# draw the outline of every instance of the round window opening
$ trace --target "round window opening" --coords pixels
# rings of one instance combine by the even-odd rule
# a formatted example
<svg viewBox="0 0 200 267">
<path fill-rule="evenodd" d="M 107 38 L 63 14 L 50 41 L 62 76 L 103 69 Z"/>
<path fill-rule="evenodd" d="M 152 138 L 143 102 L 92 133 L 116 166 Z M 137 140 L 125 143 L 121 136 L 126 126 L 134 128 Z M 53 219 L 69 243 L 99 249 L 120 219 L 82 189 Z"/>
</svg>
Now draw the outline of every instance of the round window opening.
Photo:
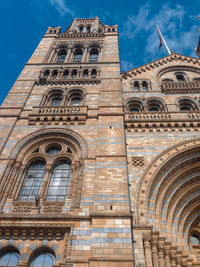
<svg viewBox="0 0 200 267">
<path fill-rule="evenodd" d="M 53 155 L 59 153 L 61 150 L 61 146 L 57 145 L 53 145 L 53 146 L 48 147 L 46 151 L 47 154 Z"/>
</svg>

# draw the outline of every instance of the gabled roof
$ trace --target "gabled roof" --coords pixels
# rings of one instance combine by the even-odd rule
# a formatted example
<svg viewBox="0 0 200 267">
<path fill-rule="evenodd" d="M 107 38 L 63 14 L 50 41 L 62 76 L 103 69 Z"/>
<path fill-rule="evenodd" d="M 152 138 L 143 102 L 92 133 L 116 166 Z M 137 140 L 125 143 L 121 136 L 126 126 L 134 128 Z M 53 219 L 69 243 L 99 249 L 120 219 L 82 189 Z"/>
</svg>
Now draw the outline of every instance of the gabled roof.
<svg viewBox="0 0 200 267">
<path fill-rule="evenodd" d="M 175 61 L 192 63 L 197 65 L 200 66 L 200 59 L 182 55 L 174 52 L 171 53 L 171 54 L 160 59 L 153 61 L 149 63 L 122 73 L 122 77 L 124 78 L 131 77 L 151 69 L 153 69 L 162 65 L 164 65 L 168 63 L 169 62 L 173 62 Z"/>
</svg>

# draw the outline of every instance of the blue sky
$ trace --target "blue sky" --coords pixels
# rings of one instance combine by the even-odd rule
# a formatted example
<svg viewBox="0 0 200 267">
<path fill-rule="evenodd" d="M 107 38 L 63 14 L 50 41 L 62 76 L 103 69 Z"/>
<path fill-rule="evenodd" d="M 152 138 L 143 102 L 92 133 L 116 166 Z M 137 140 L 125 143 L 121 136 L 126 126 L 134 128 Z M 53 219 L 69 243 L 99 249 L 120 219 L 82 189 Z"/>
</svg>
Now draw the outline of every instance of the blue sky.
<svg viewBox="0 0 200 267">
<path fill-rule="evenodd" d="M 140 0 L 136 1 L 132 0 L 114 1 L 103 0 L 99 1 L 89 0 L 82 1 L 76 0 L 1 0 L 0 18 L 1 24 L 1 37 L 0 48 L 1 54 L 0 79 L 1 83 L 0 92 L 0 103 L 2 102 L 23 68 L 24 64 L 27 62 L 43 35 L 46 31 L 48 26 L 61 26 L 64 32 L 75 17 L 86 18 L 98 16 L 104 24 L 113 25 L 118 24 L 118 27 L 120 35 L 119 39 L 121 67 L 122 72 L 157 59 L 166 55 L 164 47 L 158 50 L 159 41 L 155 26 L 157 22 L 164 36 L 171 51 L 194 57 L 196 57 L 194 49 L 197 45 L 199 35 L 198 30 L 200 26 L 200 20 L 197 19 L 200 14 L 200 0 L 178 0 L 162 1 L 154 0 L 148 1 Z"/>
</svg>

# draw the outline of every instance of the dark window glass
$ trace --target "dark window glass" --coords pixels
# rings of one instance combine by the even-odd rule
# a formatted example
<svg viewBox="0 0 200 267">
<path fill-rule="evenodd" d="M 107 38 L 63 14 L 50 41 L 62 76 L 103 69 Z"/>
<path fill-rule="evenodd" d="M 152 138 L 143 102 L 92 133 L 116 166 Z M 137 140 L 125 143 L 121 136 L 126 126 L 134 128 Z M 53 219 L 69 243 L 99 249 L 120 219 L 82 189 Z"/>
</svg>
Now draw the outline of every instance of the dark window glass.
<svg viewBox="0 0 200 267">
<path fill-rule="evenodd" d="M 149 111 L 152 112 L 156 112 L 160 111 L 160 107 L 155 105 L 156 106 L 151 105 L 153 106 L 149 106 Z"/>
<path fill-rule="evenodd" d="M 78 94 L 77 96 L 72 96 L 71 99 L 70 106 L 79 106 L 81 103 L 81 98 Z"/>
<path fill-rule="evenodd" d="M 74 54 L 74 58 L 73 62 L 77 63 L 80 62 L 81 62 L 82 58 L 82 50 L 81 49 L 77 49 Z"/>
<path fill-rule="evenodd" d="M 140 82 L 136 81 L 134 83 L 134 89 L 137 93 L 139 90 L 139 83 Z"/>
<path fill-rule="evenodd" d="M 69 71 L 67 69 L 64 73 L 64 79 L 67 79 L 69 76 Z"/>
<path fill-rule="evenodd" d="M 71 175 L 71 165 L 70 161 L 60 161 L 54 166 L 52 174 L 50 181 L 50 183 L 47 195 L 47 200 L 50 201 L 64 201 L 68 193 L 70 183 Z"/>
<path fill-rule="evenodd" d="M 90 62 L 97 62 L 98 60 L 98 54 L 99 54 L 97 49 L 92 49 L 90 53 Z"/>
<path fill-rule="evenodd" d="M 49 70 L 45 70 L 44 72 L 44 76 L 46 79 L 49 75 Z"/>
<path fill-rule="evenodd" d="M 55 79 L 56 79 L 58 73 L 56 72 L 58 71 L 53 71 L 52 78 Z"/>
<path fill-rule="evenodd" d="M 180 82 L 185 82 L 186 81 L 184 76 L 181 74 L 177 74 L 176 77 L 179 83 Z"/>
<path fill-rule="evenodd" d="M 91 28 L 89 24 L 87 27 L 87 32 L 90 32 Z"/>
<path fill-rule="evenodd" d="M 65 61 L 66 55 L 66 51 L 62 50 L 64 51 L 60 51 L 58 55 L 57 62 L 59 63 L 63 63 Z"/>
<path fill-rule="evenodd" d="M 74 70 L 72 72 L 72 79 L 76 79 L 77 77 L 77 72 L 78 71 Z"/>
<path fill-rule="evenodd" d="M 19 261 L 19 254 L 15 252 L 11 252 L 4 254 L 0 259 L 0 266 L 4 267 L 6 266 L 10 266 L 14 267 L 17 266 L 17 265 Z"/>
<path fill-rule="evenodd" d="M 139 112 L 140 111 L 139 107 L 135 106 L 131 106 L 130 108 L 130 112 Z"/>
<path fill-rule="evenodd" d="M 79 29 L 79 30 L 82 34 L 84 27 L 82 26 L 80 26 Z"/>
<path fill-rule="evenodd" d="M 194 235 L 191 235 L 190 241 L 192 242 L 190 243 L 195 245 L 196 244 L 200 244 L 200 241 L 198 237 Z"/>
<path fill-rule="evenodd" d="M 47 149 L 46 153 L 52 155 L 59 153 L 61 151 L 61 147 L 58 145 L 54 146 L 52 146 Z"/>
<path fill-rule="evenodd" d="M 180 109 L 182 111 L 192 111 L 192 106 L 191 106 L 188 104 L 181 104 Z"/>
<path fill-rule="evenodd" d="M 93 68 L 91 75 L 92 78 L 96 78 L 97 74 L 96 70 L 94 69 Z"/>
<path fill-rule="evenodd" d="M 31 263 L 30 267 L 53 267 L 53 265 L 55 262 L 55 258 L 52 254 L 48 253 L 44 253 L 39 255 L 38 255 L 35 257 Z"/>
<path fill-rule="evenodd" d="M 35 196 L 39 195 L 45 172 L 45 163 L 42 161 L 36 161 L 30 165 L 26 173 L 19 195 L 18 200 L 29 201 L 33 201 L 35 200 Z"/>
<path fill-rule="evenodd" d="M 51 100 L 51 106 L 56 106 L 54 107 L 59 106 L 61 105 L 62 98 L 59 94 L 58 96 L 53 96 Z"/>
<path fill-rule="evenodd" d="M 148 86 L 146 81 L 143 81 L 142 84 L 143 91 L 147 91 L 148 90 Z"/>
<path fill-rule="evenodd" d="M 88 76 L 88 70 L 84 70 L 83 75 L 84 78 L 87 78 Z"/>
</svg>

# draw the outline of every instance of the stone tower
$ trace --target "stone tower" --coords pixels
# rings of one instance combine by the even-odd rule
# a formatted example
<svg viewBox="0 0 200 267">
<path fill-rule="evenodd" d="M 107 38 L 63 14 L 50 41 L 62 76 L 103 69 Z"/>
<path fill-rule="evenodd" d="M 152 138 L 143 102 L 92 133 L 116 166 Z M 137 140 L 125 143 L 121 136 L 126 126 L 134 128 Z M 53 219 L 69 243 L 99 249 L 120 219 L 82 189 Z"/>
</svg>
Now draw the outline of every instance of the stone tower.
<svg viewBox="0 0 200 267">
<path fill-rule="evenodd" d="M 49 27 L 35 51 L 19 76 L 0 109 L 1 130 L 0 135 L 1 144 L 0 151 L 0 266 L 37 267 L 133 267 L 196 267 L 200 266 L 200 226 L 199 203 L 200 189 L 199 177 L 200 141 L 199 135 L 200 125 L 200 60 L 175 53 L 135 69 L 120 74 L 120 69 L 117 26 L 106 26 L 97 17 L 92 19 L 75 19 L 65 32 L 61 33 L 61 27 Z"/>
</svg>

